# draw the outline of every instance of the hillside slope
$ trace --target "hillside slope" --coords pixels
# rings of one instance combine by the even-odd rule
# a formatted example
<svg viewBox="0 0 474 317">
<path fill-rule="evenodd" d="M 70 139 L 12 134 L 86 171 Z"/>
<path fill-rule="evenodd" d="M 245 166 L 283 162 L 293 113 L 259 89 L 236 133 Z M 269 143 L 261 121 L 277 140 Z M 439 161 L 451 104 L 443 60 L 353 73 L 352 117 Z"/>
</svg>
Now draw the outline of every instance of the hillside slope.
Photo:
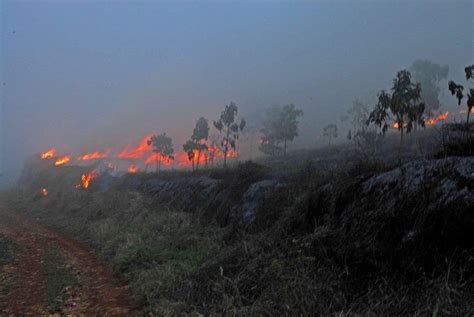
<svg viewBox="0 0 474 317">
<path fill-rule="evenodd" d="M 328 170 L 309 163 L 292 173 L 281 174 L 252 163 L 244 163 L 232 170 L 193 176 L 185 173 L 154 175 L 103 176 L 88 190 L 77 190 L 69 178 L 72 172 L 46 170 L 38 174 L 51 188 L 48 197 L 42 197 L 36 188 L 39 176 L 22 179 L 22 191 L 10 195 L 11 204 L 32 217 L 91 243 L 114 267 L 117 273 L 128 279 L 143 311 L 158 315 L 192 313 L 216 314 L 227 313 L 268 315 L 285 314 L 409 314 L 473 315 L 474 309 L 474 156 L 426 160 L 419 159 L 399 166 L 375 165 L 362 168 L 344 167 Z"/>
</svg>

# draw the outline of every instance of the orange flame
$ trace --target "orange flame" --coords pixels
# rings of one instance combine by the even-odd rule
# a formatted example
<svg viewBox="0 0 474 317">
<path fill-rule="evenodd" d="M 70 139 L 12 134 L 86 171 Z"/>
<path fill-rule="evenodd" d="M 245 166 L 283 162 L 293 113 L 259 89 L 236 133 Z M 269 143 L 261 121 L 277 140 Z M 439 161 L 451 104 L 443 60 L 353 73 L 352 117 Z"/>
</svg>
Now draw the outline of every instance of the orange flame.
<svg viewBox="0 0 474 317">
<path fill-rule="evenodd" d="M 151 146 L 147 144 L 148 140 L 150 139 L 153 134 L 149 135 L 145 136 L 140 142 L 138 146 L 133 147 L 135 146 L 130 145 L 126 146 L 117 156 L 118 158 L 131 159 L 135 159 L 142 158 L 145 153 L 151 151 Z"/>
<path fill-rule="evenodd" d="M 43 159 L 48 159 L 52 158 L 56 156 L 56 151 L 53 147 L 52 149 L 50 149 L 46 151 L 41 153 L 40 157 Z"/>
<path fill-rule="evenodd" d="M 425 119 L 425 124 L 429 125 L 433 125 L 437 123 L 438 121 L 442 121 L 446 120 L 449 114 L 449 112 L 447 111 L 443 113 L 440 113 L 437 117 L 433 117 Z"/>
<path fill-rule="evenodd" d="M 157 153 L 153 153 L 145 160 L 145 164 L 155 164 L 157 159 L 160 160 L 161 158 L 161 164 L 164 165 L 168 166 L 172 165 L 173 162 L 174 161 L 167 157 L 166 158 Z"/>
<path fill-rule="evenodd" d="M 139 169 L 137 165 L 130 165 L 128 168 L 128 173 L 137 173 Z"/>
<path fill-rule="evenodd" d="M 57 158 L 55 162 L 55 165 L 58 166 L 63 165 L 67 163 L 71 160 L 70 156 L 66 155 L 67 156 L 62 156 Z"/>
<path fill-rule="evenodd" d="M 109 151 L 108 149 L 103 152 L 96 151 L 96 152 L 87 153 L 77 158 L 79 160 L 87 160 L 98 159 L 102 159 L 108 157 L 110 150 Z"/>
<path fill-rule="evenodd" d="M 449 112 L 447 111 L 444 113 L 442 113 L 438 115 L 437 119 L 442 121 L 446 120 L 449 114 Z"/>
<path fill-rule="evenodd" d="M 43 196 L 48 196 L 49 192 L 47 188 L 42 188 L 42 192 L 41 190 Z"/>
<path fill-rule="evenodd" d="M 97 173 L 96 175 L 95 171 L 92 171 L 86 174 L 82 174 L 81 179 L 81 183 L 75 186 L 78 187 L 76 188 L 82 187 L 86 189 L 90 186 L 91 181 L 96 178 L 97 178 Z"/>
<path fill-rule="evenodd" d="M 434 125 L 437 121 L 437 119 L 435 118 L 429 118 L 425 119 L 425 124 L 428 125 Z"/>
<path fill-rule="evenodd" d="M 400 125 L 399 125 L 398 121 L 395 120 L 393 126 L 394 129 L 399 129 Z M 405 128 L 409 125 L 406 123 L 404 123 L 403 126 Z"/>
</svg>

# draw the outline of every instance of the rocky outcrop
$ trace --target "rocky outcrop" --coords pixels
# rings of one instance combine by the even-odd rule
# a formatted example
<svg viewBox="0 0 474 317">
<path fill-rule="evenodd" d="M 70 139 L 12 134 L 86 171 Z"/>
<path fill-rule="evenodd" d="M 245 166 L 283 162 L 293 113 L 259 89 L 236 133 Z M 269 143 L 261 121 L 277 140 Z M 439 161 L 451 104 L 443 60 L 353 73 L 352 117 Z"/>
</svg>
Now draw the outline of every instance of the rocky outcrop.
<svg viewBox="0 0 474 317">
<path fill-rule="evenodd" d="M 452 158 L 428 161 L 424 160 L 411 162 L 391 171 L 374 176 L 354 187 L 352 200 L 339 210 L 334 210 L 331 226 L 337 231 L 341 242 L 345 244 L 344 253 L 348 250 L 347 246 L 352 246 L 352 252 L 364 253 L 366 261 L 373 263 L 381 259 L 389 261 L 394 265 L 408 266 L 418 262 L 419 265 L 433 265 L 430 261 L 440 254 L 451 254 L 456 250 L 470 249 L 474 247 L 474 157 Z M 348 193 L 337 195 L 334 199 L 344 200 Z"/>
<path fill-rule="evenodd" d="M 233 213 L 237 215 L 241 222 L 245 224 L 252 222 L 255 218 L 257 211 L 259 207 L 266 197 L 268 193 L 270 193 L 276 188 L 284 185 L 276 180 L 271 179 L 267 179 L 252 184 L 244 194 L 242 198 L 241 203 L 233 208 Z"/>
</svg>

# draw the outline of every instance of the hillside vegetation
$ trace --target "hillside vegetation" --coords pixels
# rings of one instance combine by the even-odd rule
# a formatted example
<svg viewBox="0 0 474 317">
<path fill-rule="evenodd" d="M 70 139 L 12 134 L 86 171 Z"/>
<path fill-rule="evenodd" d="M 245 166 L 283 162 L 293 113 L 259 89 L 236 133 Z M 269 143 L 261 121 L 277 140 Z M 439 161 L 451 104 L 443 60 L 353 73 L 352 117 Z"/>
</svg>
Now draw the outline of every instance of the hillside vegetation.
<svg viewBox="0 0 474 317">
<path fill-rule="evenodd" d="M 228 169 L 195 172 L 162 172 L 157 174 L 101 175 L 88 190 L 74 188 L 74 183 L 83 171 L 78 167 L 48 169 L 33 160 L 28 165 L 17 189 L 9 193 L 11 205 L 29 216 L 90 243 L 112 264 L 116 274 L 129 282 L 144 314 L 163 315 L 189 314 L 232 315 L 332 315 L 474 315 L 474 157 L 462 151 L 406 156 L 400 163 L 387 141 L 386 160 L 358 158 L 347 164 L 348 152 L 337 146 L 313 152 L 291 154 L 279 161 L 245 162 Z M 49 195 L 43 197 L 37 188 L 48 185 Z M 426 151 L 433 145 L 420 139 Z M 453 145 L 439 149 L 457 149 Z"/>
</svg>

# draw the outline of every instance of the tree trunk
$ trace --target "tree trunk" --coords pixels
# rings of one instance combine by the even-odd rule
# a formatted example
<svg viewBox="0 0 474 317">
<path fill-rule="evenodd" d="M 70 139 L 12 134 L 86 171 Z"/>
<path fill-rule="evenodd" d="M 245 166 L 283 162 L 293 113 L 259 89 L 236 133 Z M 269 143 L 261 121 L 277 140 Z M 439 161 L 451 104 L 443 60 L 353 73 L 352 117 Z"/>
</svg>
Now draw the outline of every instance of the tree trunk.
<svg viewBox="0 0 474 317">
<path fill-rule="evenodd" d="M 287 148 L 287 141 L 285 137 L 284 142 L 284 156 L 286 156 Z"/>
<path fill-rule="evenodd" d="M 470 114 L 472 108 L 468 108 L 467 119 L 467 123 L 466 121 L 467 126 L 469 126 L 469 122 Z"/>
<path fill-rule="evenodd" d="M 198 149 L 197 154 L 196 169 L 197 170 L 198 170 L 200 161 L 201 151 L 201 141 L 197 141 Z"/>
<path fill-rule="evenodd" d="M 226 139 L 224 145 L 224 163 L 223 165 L 225 169 L 227 166 L 226 160 L 227 158 L 228 146 L 229 140 L 230 128 L 228 125 L 226 135 Z"/>
<path fill-rule="evenodd" d="M 157 172 L 159 168 L 158 165 L 158 153 L 155 153 L 155 172 Z"/>
<path fill-rule="evenodd" d="M 401 128 L 400 132 L 401 131 L 400 143 L 399 150 L 399 161 L 401 161 L 402 148 L 403 144 L 403 136 L 404 132 L 403 134 L 404 127 L 403 129 L 403 124 L 402 122 Z"/>
</svg>

